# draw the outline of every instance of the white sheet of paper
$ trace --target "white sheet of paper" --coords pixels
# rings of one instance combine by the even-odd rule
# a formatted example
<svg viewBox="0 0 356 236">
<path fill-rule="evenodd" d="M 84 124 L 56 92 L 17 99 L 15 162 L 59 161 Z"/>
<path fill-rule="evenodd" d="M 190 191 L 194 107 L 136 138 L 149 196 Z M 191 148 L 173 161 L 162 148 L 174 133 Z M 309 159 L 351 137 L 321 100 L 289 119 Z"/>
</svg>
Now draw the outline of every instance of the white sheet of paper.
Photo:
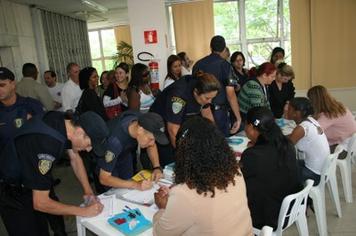
<svg viewBox="0 0 356 236">
<path fill-rule="evenodd" d="M 124 194 L 120 196 L 119 197 L 125 200 L 133 202 L 140 204 L 145 204 L 150 205 L 154 203 L 154 193 L 159 189 L 159 185 L 158 184 L 154 184 L 152 188 L 148 190 L 143 191 L 137 190 L 131 190 Z"/>
</svg>

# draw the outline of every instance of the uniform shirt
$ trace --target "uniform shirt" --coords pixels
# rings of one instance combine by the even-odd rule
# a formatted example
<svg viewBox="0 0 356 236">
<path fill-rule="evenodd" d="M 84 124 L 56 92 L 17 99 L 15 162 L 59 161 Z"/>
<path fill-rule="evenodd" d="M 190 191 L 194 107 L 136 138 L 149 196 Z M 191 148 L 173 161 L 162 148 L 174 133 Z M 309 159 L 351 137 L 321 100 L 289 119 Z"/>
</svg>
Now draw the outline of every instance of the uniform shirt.
<svg viewBox="0 0 356 236">
<path fill-rule="evenodd" d="M 294 98 L 295 93 L 295 89 L 293 83 L 290 81 L 286 82 L 288 83 L 283 83 L 281 89 L 278 88 L 276 81 L 274 81 L 268 86 L 269 96 L 269 100 L 271 108 L 272 111 L 276 119 L 277 118 L 281 118 L 283 114 L 284 110 L 284 105 L 285 107 L 286 102 Z"/>
<path fill-rule="evenodd" d="M 52 168 L 57 161 L 61 158 L 65 149 L 71 148 L 69 140 L 64 147 L 57 139 L 50 136 L 42 134 L 29 134 L 17 138 L 15 141 L 15 146 L 17 151 L 17 155 L 22 165 L 22 183 L 26 188 L 38 190 L 50 190 L 53 184 L 53 181 L 51 173 Z M 67 138 L 66 130 L 64 120 L 64 114 L 57 112 L 50 112 L 45 114 L 43 121 L 50 127 L 56 130 L 65 137 Z"/>
<path fill-rule="evenodd" d="M 150 111 L 157 113 L 162 116 L 165 121 L 175 124 L 181 124 L 187 119 L 192 116 L 196 115 L 200 115 L 202 107 L 201 105 L 197 103 L 193 95 L 193 89 L 197 81 L 197 79 L 191 76 L 185 76 L 178 80 L 170 86 L 163 90 L 158 96 L 155 101 L 151 106 Z"/>
<path fill-rule="evenodd" d="M 16 130 L 22 126 L 26 120 L 33 116 L 40 115 L 44 114 L 44 107 L 39 101 L 29 97 L 23 97 L 17 94 L 16 101 L 13 105 L 9 106 L 5 106 L 0 102 L 0 150 L 7 141 L 12 138 Z"/>
<path fill-rule="evenodd" d="M 122 179 L 130 179 L 133 175 L 133 161 L 132 152 L 136 149 L 137 145 L 136 139 L 132 138 L 129 133 L 128 128 L 131 123 L 137 119 L 137 113 L 131 111 L 129 112 L 123 113 L 118 117 L 111 120 L 107 123 L 109 130 L 111 130 L 111 136 L 109 140 L 111 148 L 107 150 L 105 156 L 98 159 L 98 167 L 103 170 L 111 173 L 112 176 L 118 177 Z"/>
<path fill-rule="evenodd" d="M 242 114 L 247 114 L 248 110 L 254 107 L 265 107 L 270 108 L 270 106 L 266 89 L 257 79 L 251 79 L 246 82 L 242 88 L 239 93 L 238 100 L 240 106 L 240 110 Z"/>
<path fill-rule="evenodd" d="M 79 86 L 79 85 L 75 83 L 70 79 L 68 79 L 68 80 L 64 85 L 62 91 L 62 105 L 63 111 L 71 110 L 74 112 L 82 93 L 82 91 Z"/>
<path fill-rule="evenodd" d="M 206 73 L 213 74 L 220 83 L 221 87 L 217 95 L 213 100 L 212 104 L 223 105 L 228 105 L 226 93 L 226 86 L 234 86 L 236 80 L 235 79 L 232 73 L 232 68 L 230 64 L 225 60 L 215 53 L 211 53 L 211 54 L 203 58 L 196 63 L 193 68 L 193 75 L 200 70 Z"/>
<path fill-rule="evenodd" d="M 54 104 L 53 100 L 46 86 L 39 83 L 37 81 L 30 77 L 24 77 L 18 84 L 17 82 L 16 89 L 17 93 L 24 97 L 30 97 L 39 100 L 44 106 L 48 111 L 53 110 Z"/>
</svg>

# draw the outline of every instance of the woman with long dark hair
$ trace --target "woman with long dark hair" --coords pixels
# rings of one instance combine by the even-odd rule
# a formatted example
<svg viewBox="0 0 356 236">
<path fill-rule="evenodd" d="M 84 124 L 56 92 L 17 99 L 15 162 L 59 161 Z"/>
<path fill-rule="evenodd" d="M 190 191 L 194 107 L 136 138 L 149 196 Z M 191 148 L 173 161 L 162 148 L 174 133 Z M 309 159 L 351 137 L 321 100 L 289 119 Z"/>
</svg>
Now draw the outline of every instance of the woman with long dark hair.
<svg viewBox="0 0 356 236">
<path fill-rule="evenodd" d="M 246 182 L 248 202 L 254 227 L 261 228 L 266 225 L 276 228 L 278 223 L 278 216 L 283 199 L 288 195 L 298 191 L 298 187 L 297 166 L 295 150 L 293 145 L 283 134 L 276 122 L 272 113 L 268 108 L 262 107 L 254 107 L 248 111 L 246 119 L 245 131 L 247 136 L 251 141 L 250 145 L 242 154 L 240 162 L 242 166 L 242 172 Z"/>
<path fill-rule="evenodd" d="M 177 148 L 176 156 L 175 177 L 175 186 L 170 189 L 162 188 L 155 195 L 155 200 L 156 204 L 160 210 L 153 216 L 153 235 L 165 235 L 252 235 L 252 228 L 250 214 L 247 204 L 245 184 L 243 177 L 240 172 L 238 163 L 224 136 L 212 122 L 208 119 L 197 116 L 188 120 L 183 124 L 178 132 L 176 144 Z"/>
<path fill-rule="evenodd" d="M 248 78 L 248 70 L 244 68 L 246 60 L 245 61 L 245 57 L 242 52 L 238 51 L 236 51 L 231 55 L 230 62 L 233 68 L 234 72 L 238 78 L 238 83 L 240 86 L 239 90 L 240 89 L 241 89 L 243 85 L 247 82 Z"/>
<path fill-rule="evenodd" d="M 167 74 L 164 81 L 164 88 L 168 87 L 171 84 L 180 78 L 182 74 L 182 68 L 181 61 L 180 57 L 179 57 L 175 55 L 170 55 L 167 60 Z"/>
</svg>

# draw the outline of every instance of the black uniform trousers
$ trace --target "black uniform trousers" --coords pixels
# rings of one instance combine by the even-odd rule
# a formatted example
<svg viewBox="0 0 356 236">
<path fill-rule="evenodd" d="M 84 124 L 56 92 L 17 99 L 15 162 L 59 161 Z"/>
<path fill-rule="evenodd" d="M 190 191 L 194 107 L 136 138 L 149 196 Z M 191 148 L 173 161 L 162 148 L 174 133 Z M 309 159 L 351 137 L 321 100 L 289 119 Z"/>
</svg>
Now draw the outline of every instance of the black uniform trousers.
<svg viewBox="0 0 356 236">
<path fill-rule="evenodd" d="M 22 235 L 35 236 L 50 236 L 47 221 L 48 221 L 55 235 L 61 236 L 66 235 L 65 230 L 63 216 L 53 215 L 34 210 L 33 205 L 32 190 L 27 188 L 11 186 L 5 183 L 0 183 L 0 213 L 6 229 L 10 236 L 18 236 Z M 52 188 L 50 191 L 50 198 L 54 200 L 58 200 Z"/>
</svg>

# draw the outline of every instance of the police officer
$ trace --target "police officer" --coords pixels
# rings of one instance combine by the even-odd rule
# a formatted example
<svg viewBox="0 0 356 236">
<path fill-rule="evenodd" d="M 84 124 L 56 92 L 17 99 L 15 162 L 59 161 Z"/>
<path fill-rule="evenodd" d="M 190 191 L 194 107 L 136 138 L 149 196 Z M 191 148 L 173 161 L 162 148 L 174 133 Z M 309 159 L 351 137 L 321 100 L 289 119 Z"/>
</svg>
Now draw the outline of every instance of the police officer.
<svg viewBox="0 0 356 236">
<path fill-rule="evenodd" d="M 220 88 L 219 82 L 213 75 L 206 73 L 198 72 L 194 77 L 190 75 L 185 76 L 166 88 L 160 93 L 151 107 L 150 111 L 160 114 L 163 118 L 166 124 L 168 135 L 170 139 L 170 145 L 166 146 L 158 145 L 161 164 L 162 165 L 168 164 L 174 161 L 174 153 L 173 149 L 175 146 L 176 135 L 182 123 L 190 117 L 198 115 L 201 115 L 211 120 L 213 120 L 210 104 L 212 100 L 217 94 Z"/>
<path fill-rule="evenodd" d="M 236 86 L 236 79 L 233 74 L 231 66 L 223 57 L 224 51 L 226 47 L 225 39 L 221 36 L 217 35 L 212 38 L 210 44 L 211 49 L 212 53 L 209 55 L 201 59 L 194 65 L 193 70 L 193 74 L 200 70 L 204 72 L 213 74 L 219 81 L 221 85 L 221 87 L 218 94 L 213 100 L 214 111 L 213 112 L 214 119 L 217 125 L 222 132 L 227 136 L 231 134 L 236 133 L 240 127 L 241 119 L 239 108 L 235 92 L 234 86 Z M 230 123 L 228 113 L 230 107 L 237 120 L 232 124 L 230 130 Z"/>
<path fill-rule="evenodd" d="M 9 235 L 49 235 L 45 213 L 60 215 L 94 216 L 100 213 L 103 207 L 101 203 L 95 199 L 87 178 L 83 163 L 77 152 L 83 150 L 88 151 L 92 149 L 99 155 L 104 155 L 99 150 L 106 150 L 103 146 L 109 133 L 105 122 L 96 114 L 92 112 L 85 113 L 78 117 L 71 120 L 62 113 L 58 112 L 48 112 L 42 117 L 33 117 L 18 129 L 11 141 L 6 144 L 0 154 L 0 213 Z M 66 149 L 70 154 L 72 167 L 83 188 L 85 196 L 91 196 L 92 202 L 83 208 L 58 202 L 52 199 L 52 178 L 51 173 L 52 167 L 62 155 Z"/>
<path fill-rule="evenodd" d="M 162 172 L 160 164 L 156 145 L 155 141 L 161 144 L 168 144 L 168 140 L 165 134 L 164 129 L 165 129 L 163 119 L 158 114 L 149 112 L 144 114 L 133 111 L 127 111 L 107 123 L 108 127 L 111 132 L 111 136 L 108 140 L 108 150 L 106 150 L 104 158 L 98 158 L 99 179 L 101 184 L 107 187 L 124 188 L 143 190 L 151 188 L 152 184 L 151 180 L 144 180 L 140 182 L 136 182 L 129 179 L 134 175 L 133 164 L 133 159 L 137 158 L 132 155 L 137 148 L 137 144 L 141 148 L 145 148 L 146 149 L 153 168 L 153 173 L 152 180 L 157 180 L 162 176 Z"/>
</svg>

